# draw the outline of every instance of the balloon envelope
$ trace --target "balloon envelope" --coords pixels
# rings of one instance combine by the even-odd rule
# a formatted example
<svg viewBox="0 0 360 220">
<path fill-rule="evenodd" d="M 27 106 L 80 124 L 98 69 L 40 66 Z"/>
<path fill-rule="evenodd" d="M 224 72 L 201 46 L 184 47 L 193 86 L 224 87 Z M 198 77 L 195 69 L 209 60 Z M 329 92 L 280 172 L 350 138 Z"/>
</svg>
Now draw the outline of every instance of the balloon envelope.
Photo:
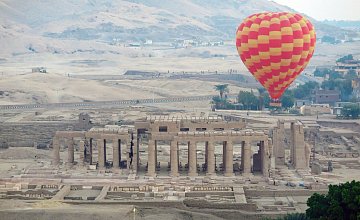
<svg viewBox="0 0 360 220">
<path fill-rule="evenodd" d="M 316 39 L 316 35 L 314 27 L 311 22 L 301 15 L 292 13 L 280 12 L 282 13 L 263 13 L 251 15 L 243 21 L 238 28 L 236 35 L 236 46 L 241 59 L 252 74 L 264 87 L 268 92 L 272 99 L 279 99 L 284 92 L 296 78 L 306 67 L 314 53 Z"/>
</svg>

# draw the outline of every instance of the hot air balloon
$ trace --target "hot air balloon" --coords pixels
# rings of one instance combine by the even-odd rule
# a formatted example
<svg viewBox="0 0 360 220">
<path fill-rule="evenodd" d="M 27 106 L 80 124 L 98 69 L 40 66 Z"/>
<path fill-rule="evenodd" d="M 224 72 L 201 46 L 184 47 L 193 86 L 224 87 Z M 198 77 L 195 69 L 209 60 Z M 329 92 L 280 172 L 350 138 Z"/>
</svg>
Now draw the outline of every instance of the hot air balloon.
<svg viewBox="0 0 360 220">
<path fill-rule="evenodd" d="M 241 59 L 252 74 L 264 87 L 268 92 L 272 100 L 271 106 L 281 106 L 279 99 L 284 92 L 297 77 L 307 66 L 314 52 L 316 40 L 316 35 L 314 27 L 309 20 L 299 14 L 282 12 L 280 13 L 261 13 L 252 15 L 245 19 L 238 28 L 236 35 L 236 46 Z"/>
</svg>

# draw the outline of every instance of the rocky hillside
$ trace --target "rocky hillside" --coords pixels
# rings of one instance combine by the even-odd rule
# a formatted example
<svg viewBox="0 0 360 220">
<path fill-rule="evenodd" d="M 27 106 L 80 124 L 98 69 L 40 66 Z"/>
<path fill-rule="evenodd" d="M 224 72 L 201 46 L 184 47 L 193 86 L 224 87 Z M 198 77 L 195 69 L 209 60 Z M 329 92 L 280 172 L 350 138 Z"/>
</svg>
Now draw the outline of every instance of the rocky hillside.
<svg viewBox="0 0 360 220">
<path fill-rule="evenodd" d="M 0 47 L 3 48 L 0 54 L 15 54 L 27 52 L 41 52 L 45 51 L 56 53 L 71 52 L 70 48 L 79 47 L 79 40 L 86 42 L 97 48 L 116 42 L 126 43 L 143 41 L 147 39 L 157 42 L 171 42 L 177 39 L 225 40 L 233 39 L 237 26 L 243 19 L 251 14 L 266 11 L 292 11 L 292 9 L 267 0 L 145 0 L 31 0 L 27 1 L 17 0 L 1 0 L 0 5 Z M 316 22 L 317 29 L 320 36 L 324 31 L 334 33 L 339 33 L 339 29 Z"/>
</svg>

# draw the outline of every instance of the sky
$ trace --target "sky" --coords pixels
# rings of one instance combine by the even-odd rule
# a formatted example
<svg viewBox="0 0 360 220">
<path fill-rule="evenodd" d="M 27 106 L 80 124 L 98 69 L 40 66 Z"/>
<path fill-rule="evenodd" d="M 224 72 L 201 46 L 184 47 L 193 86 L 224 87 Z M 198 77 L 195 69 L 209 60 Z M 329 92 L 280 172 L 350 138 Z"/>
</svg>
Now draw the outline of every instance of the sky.
<svg viewBox="0 0 360 220">
<path fill-rule="evenodd" d="M 360 20 L 360 0 L 272 0 L 281 4 L 286 5 L 298 11 L 314 18 L 318 20 L 326 20 L 324 19 L 333 20 Z"/>
</svg>

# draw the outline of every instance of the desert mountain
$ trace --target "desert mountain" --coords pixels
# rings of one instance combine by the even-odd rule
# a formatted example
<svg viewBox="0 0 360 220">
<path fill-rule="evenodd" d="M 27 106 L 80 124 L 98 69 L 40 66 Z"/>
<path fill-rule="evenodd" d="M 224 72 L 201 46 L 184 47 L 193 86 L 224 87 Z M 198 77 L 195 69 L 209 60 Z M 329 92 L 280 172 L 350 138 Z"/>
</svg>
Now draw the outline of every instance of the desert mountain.
<svg viewBox="0 0 360 220">
<path fill-rule="evenodd" d="M 77 40 L 91 42 L 94 48 L 102 47 L 115 42 L 127 43 L 143 41 L 147 39 L 157 42 L 172 42 L 177 39 L 224 40 L 233 39 L 238 24 L 246 17 L 254 13 L 269 11 L 294 11 L 289 8 L 267 0 L 159 0 L 36 0 L 23 1 L 19 0 L 1 0 L 0 5 L 0 45 L 3 49 L 0 53 L 14 55 L 28 51 L 33 52 L 41 52 L 45 51 L 55 53 L 72 52 L 71 48 L 79 48 L 80 43 L 73 43 Z M 315 22 L 320 35 L 325 31 L 334 33 L 335 28 Z"/>
</svg>

